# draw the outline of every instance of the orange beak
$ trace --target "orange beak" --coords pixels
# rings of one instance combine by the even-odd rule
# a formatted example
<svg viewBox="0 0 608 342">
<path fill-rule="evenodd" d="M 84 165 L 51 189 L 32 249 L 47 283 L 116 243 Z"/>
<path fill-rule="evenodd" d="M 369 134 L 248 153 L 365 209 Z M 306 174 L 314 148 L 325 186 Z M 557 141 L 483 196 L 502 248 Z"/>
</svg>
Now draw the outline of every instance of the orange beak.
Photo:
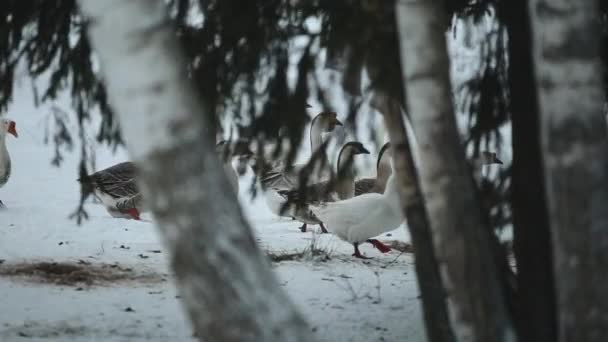
<svg viewBox="0 0 608 342">
<path fill-rule="evenodd" d="M 18 137 L 18 134 L 16 130 L 16 123 L 14 121 L 10 121 L 9 123 L 8 130 L 7 129 L 8 133 L 9 133 L 16 137 Z"/>
</svg>

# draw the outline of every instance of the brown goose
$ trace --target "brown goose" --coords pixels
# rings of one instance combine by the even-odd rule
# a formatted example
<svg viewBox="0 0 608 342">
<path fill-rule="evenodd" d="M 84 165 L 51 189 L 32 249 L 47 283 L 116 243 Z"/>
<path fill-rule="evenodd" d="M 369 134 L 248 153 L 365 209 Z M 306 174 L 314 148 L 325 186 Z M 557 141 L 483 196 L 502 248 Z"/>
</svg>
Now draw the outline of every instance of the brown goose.
<svg viewBox="0 0 608 342">
<path fill-rule="evenodd" d="M 342 147 L 338 156 L 337 165 L 337 181 L 334 183 L 329 181 L 325 181 L 313 184 L 301 189 L 281 190 L 277 192 L 286 200 L 286 206 L 290 207 L 290 211 L 296 219 L 304 223 L 300 230 L 305 233 L 307 224 L 319 224 L 325 234 L 327 231 L 322 222 L 308 209 L 308 205 L 323 202 L 330 202 L 350 198 L 354 196 L 355 192 L 355 182 L 356 170 L 354 167 L 354 156 L 362 154 L 369 154 L 370 152 L 359 142 L 348 142 Z"/>
<path fill-rule="evenodd" d="M 260 180 L 263 189 L 275 188 L 276 189 L 290 189 L 298 184 L 300 170 L 306 165 L 294 165 L 290 170 L 281 162 L 276 162 L 272 165 L 268 165 L 262 172 Z M 344 125 L 337 118 L 336 112 L 322 112 L 315 116 L 312 120 L 309 133 L 311 152 L 313 155 L 323 144 L 323 134 L 334 132 L 335 127 Z M 316 164 L 312 172 L 308 183 L 311 184 L 331 177 L 331 170 L 327 167 L 323 168 L 321 164 L 328 165 L 330 163 L 326 160 Z"/>
<path fill-rule="evenodd" d="M 260 176 L 260 183 L 264 192 L 264 196 L 267 206 L 276 216 L 295 217 L 287 211 L 282 210 L 285 203 L 285 198 L 277 192 L 284 190 L 290 190 L 298 187 L 299 181 L 299 173 L 304 165 L 296 165 L 288 172 L 286 165 L 280 162 L 276 162 L 271 165 L 264 165 L 256 171 Z M 309 133 L 311 149 L 311 153 L 315 153 L 323 145 L 323 134 L 333 132 L 337 126 L 343 125 L 337 118 L 336 112 L 321 112 L 312 120 Z M 314 184 L 314 183 L 331 177 L 331 168 L 325 168 L 315 167 L 307 184 Z M 314 166 L 321 164 L 329 165 L 328 160 L 323 163 L 318 163 Z M 315 224 L 319 224 L 311 221 L 302 223 Z"/>
<path fill-rule="evenodd" d="M 390 143 L 385 143 L 380 150 L 377 161 L 377 168 L 376 178 L 365 178 L 355 182 L 355 196 L 367 193 L 383 193 L 388 179 L 392 172 L 390 161 L 392 155 L 390 147 Z"/>
<path fill-rule="evenodd" d="M 18 134 L 16 130 L 16 123 L 13 121 L 5 118 L 0 120 L 0 189 L 8 182 L 11 174 L 11 161 L 9 153 L 5 141 L 7 134 L 11 134 L 15 137 L 18 137 Z M 4 207 L 4 204 L 0 200 L 0 208 Z"/>
</svg>

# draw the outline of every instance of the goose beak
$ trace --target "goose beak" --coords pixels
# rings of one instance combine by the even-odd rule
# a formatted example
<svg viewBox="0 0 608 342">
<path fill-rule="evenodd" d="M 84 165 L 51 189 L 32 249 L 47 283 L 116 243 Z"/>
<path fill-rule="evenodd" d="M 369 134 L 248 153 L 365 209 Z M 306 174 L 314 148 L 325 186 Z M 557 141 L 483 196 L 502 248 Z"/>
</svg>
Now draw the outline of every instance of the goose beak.
<svg viewBox="0 0 608 342">
<path fill-rule="evenodd" d="M 363 147 L 362 146 L 360 153 L 361 154 L 370 154 L 370 151 Z"/>
<path fill-rule="evenodd" d="M 334 125 L 343 126 L 343 123 L 339 120 L 336 118 L 334 123 L 336 124 Z"/>
<path fill-rule="evenodd" d="M 495 159 L 495 163 L 500 164 L 502 165 L 503 163 L 500 159 L 496 158 Z"/>
<path fill-rule="evenodd" d="M 312 106 L 310 104 L 306 103 L 306 108 L 312 108 Z"/>
<path fill-rule="evenodd" d="M 18 136 L 18 134 L 16 130 L 16 123 L 14 121 L 10 121 L 9 124 L 7 132 L 13 135 L 13 136 L 17 138 Z"/>
</svg>

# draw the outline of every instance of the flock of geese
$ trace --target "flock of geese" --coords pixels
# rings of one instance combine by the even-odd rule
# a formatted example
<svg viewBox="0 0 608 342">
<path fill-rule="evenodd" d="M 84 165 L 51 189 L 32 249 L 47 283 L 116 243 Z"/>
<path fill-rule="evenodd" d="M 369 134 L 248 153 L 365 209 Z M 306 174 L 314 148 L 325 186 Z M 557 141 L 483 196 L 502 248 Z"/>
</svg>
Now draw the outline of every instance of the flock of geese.
<svg viewBox="0 0 608 342">
<path fill-rule="evenodd" d="M 312 163 L 312 170 L 307 170 L 309 178 L 302 178 L 300 174 L 306 164 L 287 167 L 282 161 L 261 162 L 246 144 L 238 143 L 234 144 L 224 140 L 217 143 L 216 152 L 222 161 L 224 170 L 235 193 L 238 194 L 238 178 L 250 166 L 256 174 L 266 202 L 271 212 L 278 216 L 289 217 L 302 223 L 300 230 L 306 233 L 308 225 L 319 225 L 323 233 L 332 233 L 354 246 L 353 257 L 366 258 L 359 250 L 359 244 L 370 243 L 382 253 L 390 251 L 388 247 L 373 237 L 398 228 L 404 221 L 392 166 L 392 155 L 390 143 L 383 144 L 377 157 L 375 178 L 356 179 L 355 157 L 371 154 L 362 143 L 354 141 L 345 143 L 339 151 L 335 173 L 330 166 L 326 154 Z M 103 204 L 111 216 L 140 220 L 140 215 L 146 208 L 136 182 L 137 170 L 133 162 L 123 162 L 78 179 L 85 190 L 94 194 Z M 321 112 L 312 120 L 309 133 L 312 159 L 323 144 L 323 135 L 334 132 L 337 126 L 342 126 L 335 112 Z M 0 132 L 0 188 L 8 181 L 10 174 L 10 158 L 4 141 L 8 133 L 17 136 L 16 122 L 3 118 Z M 482 152 L 477 165 L 503 164 L 493 152 Z M 239 161 L 235 170 L 232 162 L 236 157 Z"/>
</svg>

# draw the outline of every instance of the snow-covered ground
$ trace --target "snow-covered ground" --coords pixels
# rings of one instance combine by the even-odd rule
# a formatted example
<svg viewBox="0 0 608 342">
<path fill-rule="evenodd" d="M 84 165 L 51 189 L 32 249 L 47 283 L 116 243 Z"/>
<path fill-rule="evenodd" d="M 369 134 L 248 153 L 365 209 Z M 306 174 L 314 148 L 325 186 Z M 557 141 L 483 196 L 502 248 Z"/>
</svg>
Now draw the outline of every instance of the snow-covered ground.
<svg viewBox="0 0 608 342">
<path fill-rule="evenodd" d="M 193 332 L 182 310 L 178 293 L 172 281 L 164 250 L 149 215 L 142 222 L 111 218 L 100 204 L 89 202 L 86 207 L 90 218 L 80 226 L 67 216 L 77 207 L 79 196 L 77 174 L 78 150 L 67 154 L 60 168 L 50 166 L 54 146 L 43 144 L 48 107 L 34 108 L 28 84 L 21 84 L 7 116 L 17 121 L 18 139 L 6 138 L 13 161 L 14 172 L 8 184 L 0 190 L 0 197 L 8 208 L 0 212 L 0 341 L 190 341 Z M 273 266 L 283 287 L 298 305 L 321 341 L 424 341 L 424 332 L 417 286 L 411 253 L 394 250 L 384 256 L 367 244 L 361 250 L 373 259 L 364 261 L 352 258 L 352 246 L 333 236 L 299 232 L 297 222 L 273 217 L 260 197 L 252 201 L 246 190 L 250 183 L 250 175 L 241 179 L 241 203 L 262 248 L 279 260 L 313 248 L 330 257 L 304 257 L 289 261 L 274 261 Z M 96 156 L 97 168 L 103 168 L 128 159 L 123 149 L 114 153 L 99 145 Z M 408 242 L 409 238 L 402 227 L 381 237 L 384 241 Z"/>
</svg>

